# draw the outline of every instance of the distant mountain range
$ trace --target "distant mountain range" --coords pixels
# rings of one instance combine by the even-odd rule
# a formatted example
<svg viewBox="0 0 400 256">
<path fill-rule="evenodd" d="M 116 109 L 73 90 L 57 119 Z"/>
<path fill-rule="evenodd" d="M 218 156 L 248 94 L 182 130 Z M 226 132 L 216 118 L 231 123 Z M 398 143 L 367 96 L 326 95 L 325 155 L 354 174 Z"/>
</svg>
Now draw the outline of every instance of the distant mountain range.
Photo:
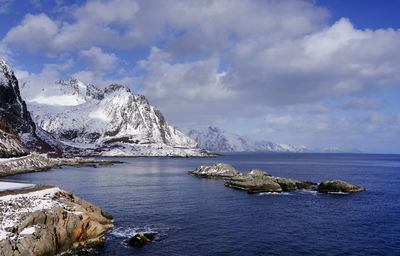
<svg viewBox="0 0 400 256">
<path fill-rule="evenodd" d="M 296 146 L 284 144 L 279 144 L 271 142 L 265 141 L 255 141 L 245 137 L 232 133 L 227 132 L 221 129 L 214 127 L 207 127 L 199 129 L 181 128 L 182 131 L 197 142 L 200 147 L 210 151 L 217 152 L 298 152 L 307 152 L 309 151 L 306 147 L 302 146 Z"/>
</svg>

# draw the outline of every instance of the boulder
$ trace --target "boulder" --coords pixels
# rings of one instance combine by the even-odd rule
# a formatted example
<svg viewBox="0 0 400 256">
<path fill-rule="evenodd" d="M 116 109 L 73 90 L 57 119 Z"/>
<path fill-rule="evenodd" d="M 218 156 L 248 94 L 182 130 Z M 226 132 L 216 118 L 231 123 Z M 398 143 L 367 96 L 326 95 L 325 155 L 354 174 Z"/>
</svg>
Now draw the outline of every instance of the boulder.
<svg viewBox="0 0 400 256">
<path fill-rule="evenodd" d="M 135 235 L 128 241 L 128 245 L 132 247 L 139 248 L 143 247 L 145 245 L 149 242 L 150 242 L 154 241 L 156 234 L 157 233 L 139 233 Z"/>
<path fill-rule="evenodd" d="M 331 180 L 329 181 L 325 181 L 319 184 L 317 191 L 321 193 L 341 192 L 348 193 L 358 192 L 365 191 L 365 188 L 359 187 L 345 182 L 341 180 Z"/>
</svg>

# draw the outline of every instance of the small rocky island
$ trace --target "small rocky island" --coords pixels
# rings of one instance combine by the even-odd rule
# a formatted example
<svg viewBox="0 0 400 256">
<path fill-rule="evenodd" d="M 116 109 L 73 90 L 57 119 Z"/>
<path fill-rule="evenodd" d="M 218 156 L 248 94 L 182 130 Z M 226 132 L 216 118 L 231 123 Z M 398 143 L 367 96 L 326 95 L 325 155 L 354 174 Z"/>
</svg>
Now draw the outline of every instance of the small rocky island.
<svg viewBox="0 0 400 256">
<path fill-rule="evenodd" d="M 199 166 L 194 170 L 187 173 L 198 178 L 222 179 L 225 181 L 225 186 L 235 189 L 247 191 L 249 193 L 274 192 L 292 191 L 300 189 L 312 189 L 318 184 L 310 181 L 302 181 L 289 178 L 276 177 L 264 171 L 256 169 L 253 169 L 247 172 L 240 172 L 234 169 L 231 165 L 222 163 L 217 163 L 212 166 Z M 321 193 L 327 193 L 342 192 L 347 193 L 365 191 L 365 188 L 358 187 L 339 180 L 335 180 L 331 181 L 325 181 L 318 185 L 317 191 Z"/>
<path fill-rule="evenodd" d="M 188 171 L 189 174 L 197 177 L 206 178 L 223 179 L 225 183 L 225 186 L 236 189 L 246 191 L 250 193 L 271 192 L 293 191 L 299 189 L 311 189 L 317 184 L 312 182 L 296 180 L 288 178 L 276 177 L 266 172 L 256 169 L 252 169 L 251 171 L 242 173 L 236 170 L 230 165 L 222 163 L 217 163 L 212 166 L 199 166 L 193 171 Z"/>
<path fill-rule="evenodd" d="M 77 197 L 73 194 L 57 187 L 47 186 L 40 187 L 26 190 L 0 193 L 0 255 L 18 256 L 21 255 L 53 255 L 68 252 L 73 252 L 82 248 L 93 246 L 103 242 L 105 232 L 113 228 L 113 218 L 110 214 L 91 204 Z"/>
</svg>

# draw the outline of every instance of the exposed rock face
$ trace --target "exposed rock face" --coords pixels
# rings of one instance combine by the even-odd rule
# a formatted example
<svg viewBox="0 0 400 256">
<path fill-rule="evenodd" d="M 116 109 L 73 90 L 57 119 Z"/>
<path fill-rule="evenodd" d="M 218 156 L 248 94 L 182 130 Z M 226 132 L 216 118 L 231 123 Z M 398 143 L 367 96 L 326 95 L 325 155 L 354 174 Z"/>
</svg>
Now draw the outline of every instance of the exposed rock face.
<svg viewBox="0 0 400 256">
<path fill-rule="evenodd" d="M 321 193 L 343 192 L 346 193 L 358 192 L 365 191 L 365 188 L 359 187 L 345 182 L 340 180 L 331 180 L 329 181 L 325 181 L 319 184 L 317 191 Z"/>
<path fill-rule="evenodd" d="M 41 152 L 55 151 L 56 149 L 50 145 L 38 136 L 36 126 L 32 119 L 30 114 L 27 109 L 25 102 L 21 98 L 19 85 L 13 71 L 4 60 L 0 58 L 0 119 L 10 125 L 14 133 L 20 137 L 23 145 L 27 148 L 34 151 Z"/>
<path fill-rule="evenodd" d="M 273 176 L 266 172 L 256 169 L 243 173 L 237 171 L 231 166 L 226 164 L 218 163 L 213 166 L 200 166 L 196 168 L 196 170 L 188 172 L 191 175 L 203 178 L 215 178 L 224 179 L 225 183 L 225 186 L 236 189 L 246 191 L 250 193 L 271 192 L 293 191 L 299 189 L 311 189 L 317 184 L 315 183 L 307 181 L 301 181 L 292 179 Z"/>
<path fill-rule="evenodd" d="M 66 145 L 74 147 L 76 151 L 69 151 L 73 154 L 77 153 L 81 155 L 128 156 L 207 156 L 206 152 L 198 149 L 196 142 L 168 124 L 158 108 L 150 105 L 143 95 L 133 94 L 128 87 L 116 84 L 112 84 L 102 90 L 92 85 L 87 85 L 76 79 L 71 79 L 67 81 L 61 80 L 51 88 L 45 88 L 41 90 L 34 90 L 28 86 L 24 87 L 23 91 L 33 115 L 34 119 L 38 126 L 52 135 Z M 40 91 L 38 94 L 32 91 Z"/>
<path fill-rule="evenodd" d="M 50 188 L 46 187 L 42 190 L 21 194 L 0 196 L 0 255 L 53 255 L 73 249 L 74 250 L 95 245 L 104 241 L 104 233 L 108 230 L 113 228 L 113 220 L 103 214 L 101 209 L 85 201 L 80 199 L 71 193 L 57 188 Z"/>
<path fill-rule="evenodd" d="M 28 150 L 24 147 L 18 135 L 14 133 L 14 132 L 11 126 L 4 120 L 0 117 L 0 158 L 6 158 L 23 156 L 28 154 Z"/>
<path fill-rule="evenodd" d="M 307 148 L 303 147 L 283 144 L 279 144 L 271 142 L 265 141 L 254 141 L 248 138 L 232 133 L 227 132 L 221 129 L 214 127 L 207 127 L 202 129 L 183 129 L 184 132 L 198 143 L 200 147 L 210 151 L 217 152 L 255 152 L 259 151 L 268 152 L 308 152 Z"/>
</svg>

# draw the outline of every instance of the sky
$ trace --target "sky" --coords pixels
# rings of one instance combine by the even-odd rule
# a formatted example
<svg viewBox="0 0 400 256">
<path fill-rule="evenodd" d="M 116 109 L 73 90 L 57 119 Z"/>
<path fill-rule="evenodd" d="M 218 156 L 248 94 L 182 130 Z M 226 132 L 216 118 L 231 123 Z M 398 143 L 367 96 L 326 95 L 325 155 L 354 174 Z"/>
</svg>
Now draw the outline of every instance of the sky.
<svg viewBox="0 0 400 256">
<path fill-rule="evenodd" d="M 198 1 L 114 0 L 100 1 L 0 0 L 0 55 L 11 65 L 20 81 L 38 89 L 53 86 L 55 81 L 75 77 L 84 82 L 103 87 L 114 82 L 129 86 L 133 92 L 146 95 L 151 104 L 159 107 L 170 124 L 180 127 L 195 127 L 214 126 L 259 140 L 305 146 L 311 149 L 336 148 L 347 152 L 400 153 L 400 20 L 397 12 L 400 8 L 400 0 L 356 0 L 208 0 Z"/>
</svg>

